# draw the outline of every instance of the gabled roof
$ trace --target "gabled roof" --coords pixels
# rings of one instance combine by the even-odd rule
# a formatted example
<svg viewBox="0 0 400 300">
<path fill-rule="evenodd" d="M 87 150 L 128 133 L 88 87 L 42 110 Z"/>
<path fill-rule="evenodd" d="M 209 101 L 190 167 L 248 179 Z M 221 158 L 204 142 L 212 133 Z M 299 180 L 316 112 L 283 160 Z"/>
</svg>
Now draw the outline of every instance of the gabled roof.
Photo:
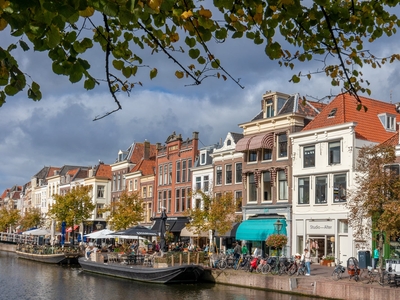
<svg viewBox="0 0 400 300">
<path fill-rule="evenodd" d="M 397 130 L 396 133 L 394 133 L 392 137 L 388 138 L 388 139 L 381 143 L 382 145 L 391 146 L 397 146 L 399 143 L 399 130 Z"/>
<path fill-rule="evenodd" d="M 341 94 L 332 100 L 309 124 L 304 127 L 302 131 L 311 130 L 320 128 L 329 127 L 350 122 L 356 122 L 355 132 L 357 138 L 373 142 L 380 143 L 392 137 L 395 132 L 386 130 L 379 119 L 378 115 L 383 114 L 389 114 L 396 117 L 396 124 L 400 119 L 400 115 L 396 110 L 396 106 L 393 104 L 359 96 L 363 106 L 367 107 L 367 111 L 362 110 L 357 110 L 358 103 L 355 97 L 349 94 Z"/>
<path fill-rule="evenodd" d="M 235 145 L 241 138 L 243 138 L 244 135 L 242 133 L 238 133 L 230 132 L 231 135 L 234 140 Z"/>
<path fill-rule="evenodd" d="M 131 169 L 130 173 L 141 171 L 142 176 L 155 175 L 155 157 L 152 157 L 146 160 L 142 158 L 142 160 Z"/>
<path fill-rule="evenodd" d="M 107 164 L 100 163 L 99 165 L 95 167 L 94 176 L 97 177 L 102 178 L 106 178 L 111 180 L 112 176 L 111 166 Z"/>
</svg>

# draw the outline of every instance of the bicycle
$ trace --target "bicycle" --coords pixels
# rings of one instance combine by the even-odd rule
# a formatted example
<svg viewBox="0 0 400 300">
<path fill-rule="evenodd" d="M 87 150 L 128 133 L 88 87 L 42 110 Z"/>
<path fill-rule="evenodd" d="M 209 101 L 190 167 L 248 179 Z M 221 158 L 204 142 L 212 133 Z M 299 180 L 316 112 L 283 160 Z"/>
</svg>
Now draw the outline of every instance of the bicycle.
<svg viewBox="0 0 400 300">
<path fill-rule="evenodd" d="M 346 269 L 345 267 L 340 264 L 344 263 L 338 259 L 337 260 L 338 262 L 335 267 L 332 274 L 332 279 L 336 281 L 342 278 L 342 276 Z"/>
<path fill-rule="evenodd" d="M 300 264 L 297 271 L 297 276 L 301 275 L 305 275 L 307 271 L 306 265 L 304 260 L 303 259 L 300 263 Z"/>
</svg>

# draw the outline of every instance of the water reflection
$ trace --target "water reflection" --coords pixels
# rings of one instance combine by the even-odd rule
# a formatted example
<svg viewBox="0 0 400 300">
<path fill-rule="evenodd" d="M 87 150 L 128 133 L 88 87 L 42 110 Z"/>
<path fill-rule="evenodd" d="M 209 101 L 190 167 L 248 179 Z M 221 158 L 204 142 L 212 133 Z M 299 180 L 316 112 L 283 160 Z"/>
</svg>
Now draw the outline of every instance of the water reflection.
<svg viewBox="0 0 400 300">
<path fill-rule="evenodd" d="M 83 299 L 87 300 L 96 299 L 100 300 L 105 299 L 119 300 L 134 299 L 145 300 L 149 298 L 157 300 L 187 300 L 223 299 L 236 300 L 262 299 L 297 300 L 313 299 L 308 297 L 293 296 L 285 294 L 274 293 L 258 290 L 215 284 L 193 284 L 171 285 L 147 284 L 82 272 L 80 268 L 54 265 L 48 265 L 18 258 L 14 253 L 0 252 L 0 273 L 1 299 L 64 300 Z"/>
</svg>

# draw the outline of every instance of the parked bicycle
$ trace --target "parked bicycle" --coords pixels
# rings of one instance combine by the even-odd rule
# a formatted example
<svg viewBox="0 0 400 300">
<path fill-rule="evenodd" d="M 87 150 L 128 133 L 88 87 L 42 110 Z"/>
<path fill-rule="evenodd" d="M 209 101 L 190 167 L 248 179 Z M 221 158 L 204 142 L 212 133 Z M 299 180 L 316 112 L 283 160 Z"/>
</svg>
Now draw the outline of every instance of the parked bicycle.
<svg viewBox="0 0 400 300">
<path fill-rule="evenodd" d="M 335 267 L 332 274 L 332 279 L 336 281 L 342 278 L 342 276 L 346 269 L 345 267 L 340 264 L 344 263 L 338 259 L 337 260 L 338 262 Z"/>
<path fill-rule="evenodd" d="M 307 271 L 306 265 L 304 260 L 303 260 L 301 261 L 300 261 L 297 272 L 297 276 L 301 275 L 305 275 Z"/>
<path fill-rule="evenodd" d="M 388 272 L 385 270 L 379 269 L 375 269 L 370 266 L 368 266 L 368 271 L 367 276 L 368 282 L 365 283 L 371 283 L 376 282 L 382 286 L 388 286 L 390 283 L 390 278 Z"/>
</svg>

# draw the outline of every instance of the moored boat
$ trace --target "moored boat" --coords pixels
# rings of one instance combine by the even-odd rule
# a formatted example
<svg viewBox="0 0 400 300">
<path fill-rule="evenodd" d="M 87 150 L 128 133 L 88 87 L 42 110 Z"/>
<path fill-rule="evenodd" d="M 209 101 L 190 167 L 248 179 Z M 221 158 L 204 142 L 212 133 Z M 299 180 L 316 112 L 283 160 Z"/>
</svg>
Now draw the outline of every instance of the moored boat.
<svg viewBox="0 0 400 300">
<path fill-rule="evenodd" d="M 204 272 L 204 267 L 197 265 L 188 265 L 170 266 L 159 268 L 137 265 L 128 265 L 117 263 L 106 263 L 93 261 L 82 257 L 78 261 L 83 270 L 89 272 L 105 275 L 139 281 L 153 283 L 169 284 L 174 283 L 194 283 L 199 281 Z"/>
<path fill-rule="evenodd" d="M 16 253 L 18 257 L 31 260 L 45 263 L 56 264 L 61 263 L 62 261 L 66 259 L 66 255 L 64 253 L 48 254 L 31 253 L 27 252 L 19 251 L 18 250 L 14 252 Z"/>
</svg>

